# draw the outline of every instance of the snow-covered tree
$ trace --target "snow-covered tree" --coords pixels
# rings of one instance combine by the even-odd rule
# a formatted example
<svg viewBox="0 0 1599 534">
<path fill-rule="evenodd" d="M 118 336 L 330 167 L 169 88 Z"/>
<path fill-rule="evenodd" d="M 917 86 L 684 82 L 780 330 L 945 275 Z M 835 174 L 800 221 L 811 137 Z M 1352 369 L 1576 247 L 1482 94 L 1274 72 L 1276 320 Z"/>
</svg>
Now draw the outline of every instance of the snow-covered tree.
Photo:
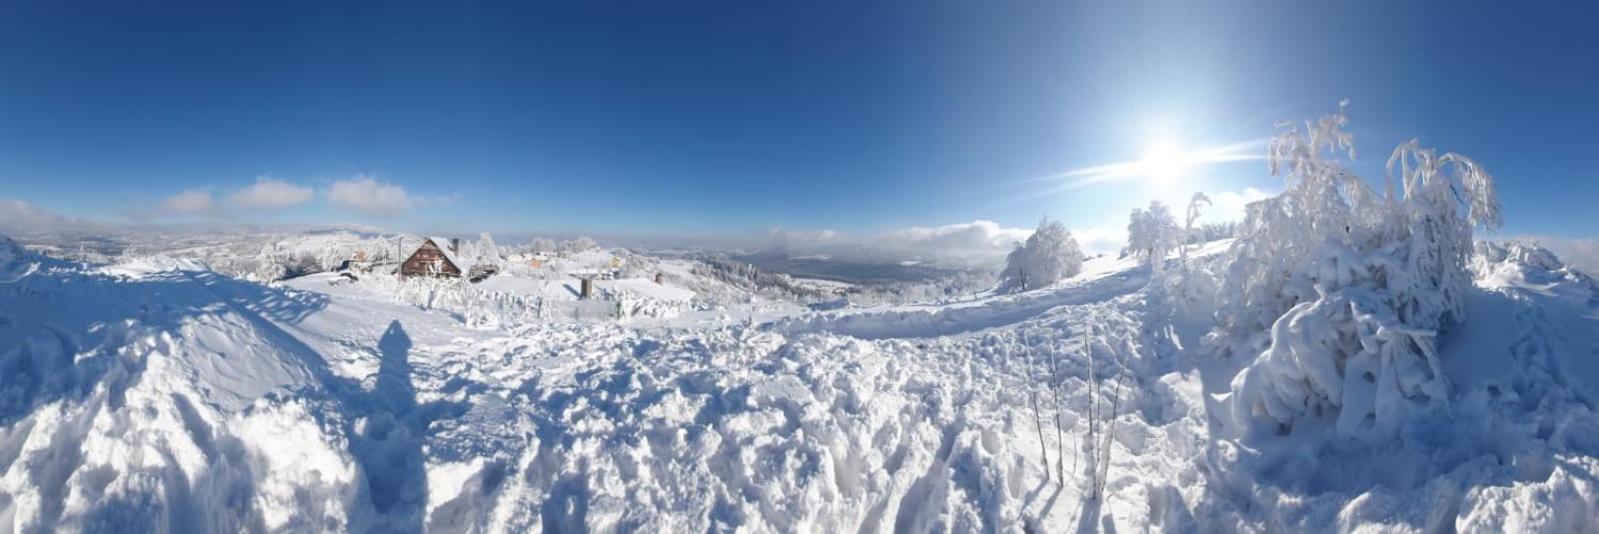
<svg viewBox="0 0 1599 534">
<path fill-rule="evenodd" d="M 1012 250 L 1007 254 L 1006 265 L 1000 275 L 1000 286 L 1007 289 L 1024 290 L 1028 289 L 1028 282 L 1026 268 L 1028 260 L 1027 251 L 1024 242 L 1016 242 Z"/>
<path fill-rule="evenodd" d="M 1158 201 L 1152 201 L 1147 209 L 1134 209 L 1130 216 L 1128 230 L 1128 253 L 1134 257 L 1141 259 L 1151 266 L 1156 272 L 1160 272 L 1166 257 L 1181 241 L 1180 231 L 1169 209 Z"/>
<path fill-rule="evenodd" d="M 503 264 L 503 259 L 500 249 L 495 243 L 491 235 L 487 232 L 482 232 L 476 245 L 476 253 L 475 264 L 499 267 Z"/>
<path fill-rule="evenodd" d="M 559 247 L 560 252 L 571 254 L 582 252 L 596 248 L 597 244 L 593 239 L 586 236 L 581 236 L 570 240 L 562 242 Z"/>
<path fill-rule="evenodd" d="M 1019 244 L 1007 257 L 1007 266 L 1001 274 L 1001 285 L 1006 288 L 1024 290 L 1047 286 L 1059 280 L 1073 276 L 1082 271 L 1083 253 L 1071 233 L 1059 222 L 1046 217 L 1041 220 L 1038 228 L 1025 243 Z"/>
<path fill-rule="evenodd" d="M 1188 206 L 1182 238 L 1178 243 L 1182 265 L 1188 266 L 1187 249 L 1186 244 L 1195 242 L 1194 238 L 1197 231 L 1194 225 L 1200 215 L 1201 207 L 1211 206 L 1211 200 L 1202 192 L 1195 192 Z"/>
<path fill-rule="evenodd" d="M 1337 431 L 1346 435 L 1387 435 L 1411 412 L 1448 401 L 1448 386 L 1437 349 L 1438 334 L 1462 319 L 1470 278 L 1466 267 L 1473 227 L 1498 225 L 1500 215 L 1491 177 L 1477 163 L 1457 154 L 1436 155 L 1413 141 L 1400 145 L 1390 159 L 1387 191 L 1381 195 L 1347 169 L 1336 155 L 1354 158 L 1353 137 L 1342 129 L 1348 120 L 1341 104 L 1339 112 L 1299 128 L 1287 126 L 1269 145 L 1269 169 L 1286 179 L 1285 193 L 1250 205 L 1217 290 L 1217 329 L 1209 338 L 1223 349 L 1253 359 L 1232 382 L 1232 418 L 1241 424 L 1262 419 L 1287 427 L 1306 414 L 1337 413 Z"/>
</svg>

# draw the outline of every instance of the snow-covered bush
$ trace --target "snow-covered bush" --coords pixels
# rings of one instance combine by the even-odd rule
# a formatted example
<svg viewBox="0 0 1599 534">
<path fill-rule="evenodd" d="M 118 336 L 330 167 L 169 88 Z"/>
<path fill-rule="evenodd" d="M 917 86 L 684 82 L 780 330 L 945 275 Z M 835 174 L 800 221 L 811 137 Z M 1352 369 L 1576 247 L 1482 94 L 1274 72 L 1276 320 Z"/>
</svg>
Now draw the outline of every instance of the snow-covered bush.
<svg viewBox="0 0 1599 534">
<path fill-rule="evenodd" d="M 1213 272 L 1214 258 L 1190 258 L 1189 249 L 1208 240 L 1202 238 L 1201 228 L 1195 226 L 1203 207 L 1211 205 L 1210 199 L 1203 192 L 1196 192 L 1192 197 L 1186 212 L 1185 223 L 1177 240 L 1172 244 L 1179 249 L 1179 275 L 1165 282 L 1178 300 L 1174 303 L 1179 306 L 1184 313 L 1201 317 L 1208 316 L 1214 308 L 1214 297 L 1216 290 L 1216 284 Z"/>
<path fill-rule="evenodd" d="M 598 297 L 591 299 L 552 299 L 541 296 L 483 289 L 461 278 L 380 276 L 363 277 L 363 283 L 380 293 L 391 295 L 395 300 L 427 310 L 437 310 L 455 314 L 463 322 L 471 327 L 493 329 L 512 325 L 551 321 L 628 319 L 634 317 L 671 318 L 689 310 L 692 303 L 657 299 L 600 287 Z"/>
<path fill-rule="evenodd" d="M 1241 424 L 1263 417 L 1287 427 L 1304 416 L 1337 413 L 1337 430 L 1344 435 L 1386 435 L 1409 413 L 1446 402 L 1449 388 L 1436 347 L 1438 333 L 1463 319 L 1465 294 L 1472 281 L 1467 269 L 1473 227 L 1498 225 L 1499 213 L 1491 177 L 1475 162 L 1453 153 L 1440 156 L 1412 141 L 1400 145 L 1389 160 L 1388 190 L 1381 196 L 1339 162 L 1338 151 L 1354 157 L 1352 136 L 1343 130 L 1347 120 L 1342 104 L 1339 111 L 1301 129 L 1287 126 L 1270 142 L 1269 163 L 1272 173 L 1286 177 L 1282 195 L 1250 204 L 1217 292 L 1217 329 L 1209 337 L 1225 351 L 1253 355 L 1254 360 L 1233 379 L 1231 400 L 1234 420 Z"/>
<path fill-rule="evenodd" d="M 1182 234 L 1168 208 L 1158 201 L 1152 201 L 1147 209 L 1134 209 L 1130 216 L 1128 230 L 1128 254 L 1143 260 L 1157 272 L 1161 270 L 1165 259 L 1171 250 L 1183 242 Z"/>
<path fill-rule="evenodd" d="M 1022 244 L 1018 244 L 1007 257 L 1007 264 L 1001 275 L 1001 287 L 1006 289 L 1025 290 L 1047 286 L 1059 280 L 1072 277 L 1081 272 L 1084 257 L 1080 247 L 1070 232 L 1059 222 L 1046 217 L 1040 221 L 1038 229 Z"/>
</svg>

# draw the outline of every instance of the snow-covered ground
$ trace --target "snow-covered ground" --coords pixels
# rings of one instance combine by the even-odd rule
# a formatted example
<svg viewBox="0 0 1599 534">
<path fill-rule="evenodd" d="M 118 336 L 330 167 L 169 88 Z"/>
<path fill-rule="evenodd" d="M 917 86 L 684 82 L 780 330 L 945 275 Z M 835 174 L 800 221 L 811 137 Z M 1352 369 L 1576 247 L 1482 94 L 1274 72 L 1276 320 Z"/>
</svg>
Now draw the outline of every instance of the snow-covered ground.
<svg viewBox="0 0 1599 534">
<path fill-rule="evenodd" d="M 487 327 L 444 309 L 424 309 L 367 286 L 316 275 L 267 286 L 217 274 L 190 260 L 158 260 L 91 268 L 30 254 L 0 239 L 0 531 L 575 531 L 1083 531 L 1320 531 L 1331 530 L 1593 532 L 1599 512 L 1599 423 L 1591 402 L 1599 390 L 1599 286 L 1541 251 L 1515 245 L 1479 249 L 1467 317 L 1440 344 L 1452 390 L 1449 412 L 1411 425 L 1394 440 L 1308 439 L 1325 420 L 1310 421 L 1284 436 L 1244 437 L 1230 431 L 1226 396 L 1245 358 L 1214 356 L 1199 339 L 1209 328 L 1136 264 L 1104 257 L 1086 263 L 1086 272 L 1048 288 L 948 304 L 805 312 L 801 306 L 686 315 L 660 321 L 517 321 Z M 694 297 L 646 285 L 659 298 Z"/>
</svg>

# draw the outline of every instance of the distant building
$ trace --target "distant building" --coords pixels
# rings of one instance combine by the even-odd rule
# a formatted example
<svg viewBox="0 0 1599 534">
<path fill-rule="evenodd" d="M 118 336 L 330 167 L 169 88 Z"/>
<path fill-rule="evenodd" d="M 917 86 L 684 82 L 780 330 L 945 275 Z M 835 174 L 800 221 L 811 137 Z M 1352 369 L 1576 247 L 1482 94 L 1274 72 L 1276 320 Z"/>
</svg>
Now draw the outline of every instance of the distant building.
<svg viewBox="0 0 1599 534">
<path fill-rule="evenodd" d="M 468 278 L 472 282 L 476 283 L 496 274 L 499 272 L 499 266 L 492 264 L 483 264 L 479 263 L 472 266 L 469 270 Z"/>
<path fill-rule="evenodd" d="M 399 272 L 402 277 L 421 276 L 436 276 L 459 277 L 463 273 L 461 261 L 457 257 L 459 250 L 459 240 L 430 237 L 424 239 L 420 246 L 401 264 Z"/>
</svg>

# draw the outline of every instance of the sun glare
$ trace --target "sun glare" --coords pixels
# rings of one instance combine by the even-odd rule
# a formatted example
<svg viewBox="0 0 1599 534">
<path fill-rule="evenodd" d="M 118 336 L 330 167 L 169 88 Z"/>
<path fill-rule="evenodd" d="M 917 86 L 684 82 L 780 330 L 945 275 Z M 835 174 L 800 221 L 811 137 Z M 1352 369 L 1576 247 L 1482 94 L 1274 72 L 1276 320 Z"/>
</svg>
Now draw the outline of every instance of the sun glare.
<svg viewBox="0 0 1599 534">
<path fill-rule="evenodd" d="M 1140 163 L 1142 173 L 1149 179 L 1159 184 L 1170 184 L 1179 180 L 1183 177 L 1190 162 L 1189 155 L 1183 151 L 1181 147 L 1174 142 L 1163 140 L 1153 143 L 1145 153 L 1144 158 Z"/>
</svg>

